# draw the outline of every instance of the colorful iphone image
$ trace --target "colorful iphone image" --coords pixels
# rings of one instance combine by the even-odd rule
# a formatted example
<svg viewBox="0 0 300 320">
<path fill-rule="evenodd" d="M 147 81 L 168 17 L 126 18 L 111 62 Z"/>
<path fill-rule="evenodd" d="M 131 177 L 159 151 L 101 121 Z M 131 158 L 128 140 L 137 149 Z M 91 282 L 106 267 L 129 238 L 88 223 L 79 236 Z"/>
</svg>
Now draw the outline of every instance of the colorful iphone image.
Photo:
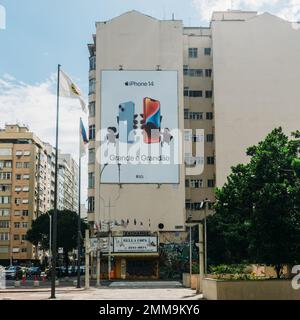
<svg viewBox="0 0 300 320">
<path fill-rule="evenodd" d="M 123 143 L 133 143 L 134 141 L 134 120 L 135 104 L 131 101 L 119 104 L 119 141 Z"/>
<path fill-rule="evenodd" d="M 152 143 L 159 143 L 160 139 L 161 116 L 161 114 L 160 101 L 152 99 L 148 97 L 147 97 L 143 99 L 143 101 L 144 133 L 144 142 L 149 144 Z"/>
</svg>

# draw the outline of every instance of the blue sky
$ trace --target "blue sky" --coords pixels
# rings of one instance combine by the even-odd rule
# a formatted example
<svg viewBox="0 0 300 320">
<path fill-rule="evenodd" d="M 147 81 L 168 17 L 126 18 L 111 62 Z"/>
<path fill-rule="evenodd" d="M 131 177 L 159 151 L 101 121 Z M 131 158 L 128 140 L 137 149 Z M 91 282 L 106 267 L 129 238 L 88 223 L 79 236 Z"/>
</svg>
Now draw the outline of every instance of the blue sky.
<svg viewBox="0 0 300 320">
<path fill-rule="evenodd" d="M 300 8 L 300 0 L 0 0 L 0 4 L 6 8 L 6 30 L 0 30 L 0 76 L 7 73 L 22 81 L 31 84 L 45 80 L 51 73 L 55 72 L 57 63 L 61 63 L 65 69 L 77 80 L 83 91 L 87 92 L 88 51 L 85 45 L 91 41 L 91 35 L 95 30 L 94 21 L 108 20 L 120 14 L 133 9 L 146 13 L 160 19 L 170 19 L 174 12 L 175 18 L 183 20 L 186 26 L 195 25 L 206 25 L 213 9 L 224 10 L 229 8 L 238 9 L 247 9 L 263 11 L 267 10 L 279 15 L 284 16 L 288 19 L 299 18 Z"/>
<path fill-rule="evenodd" d="M 110 1 L 100 0 L 6 0 L 0 0 L 0 4 L 6 8 L 6 30 L 0 31 L 0 45 L 1 49 L 0 74 L 7 73 L 20 80 L 31 84 L 42 81 L 55 71 L 57 63 L 61 63 L 65 69 L 78 81 L 83 90 L 87 91 L 88 53 L 86 44 L 91 41 L 91 36 L 95 29 L 95 21 L 106 20 L 132 9 L 139 10 L 159 18 L 171 18 L 173 11 L 176 18 L 184 19 L 187 24 L 192 21 L 196 22 L 199 16 L 195 11 L 192 1 L 156 0 L 149 1 L 141 0 L 114 0 Z"/>
<path fill-rule="evenodd" d="M 56 82 L 55 75 L 58 62 L 80 87 L 87 98 L 88 87 L 88 56 L 87 43 L 92 42 L 92 35 L 95 31 L 95 21 L 101 21 L 108 20 L 130 10 L 137 10 L 159 19 L 171 19 L 173 12 L 176 19 L 183 20 L 185 26 L 208 26 L 212 11 L 232 9 L 256 10 L 260 13 L 268 11 L 290 21 L 300 20 L 300 0 L 0 0 L 0 5 L 6 9 L 6 29 L 1 29 L 3 21 L 0 21 L 0 129 L 7 123 L 20 123 L 25 124 L 43 140 L 54 144 L 55 130 L 55 92 Z M 76 160 L 78 156 L 78 118 L 82 116 L 78 103 L 71 99 L 62 99 L 61 107 L 60 136 L 60 147 L 63 152 L 70 152 Z M 83 200 L 86 194 L 87 180 L 87 158 L 83 162 Z"/>
</svg>

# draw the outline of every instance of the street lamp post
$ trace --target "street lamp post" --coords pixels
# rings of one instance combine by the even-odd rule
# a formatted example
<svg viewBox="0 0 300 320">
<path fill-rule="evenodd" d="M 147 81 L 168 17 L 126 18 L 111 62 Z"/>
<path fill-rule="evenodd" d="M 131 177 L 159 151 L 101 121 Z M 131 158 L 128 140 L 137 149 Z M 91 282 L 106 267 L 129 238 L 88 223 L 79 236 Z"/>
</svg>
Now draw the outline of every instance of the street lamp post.
<svg viewBox="0 0 300 320">
<path fill-rule="evenodd" d="M 51 264 L 52 256 L 52 216 L 50 212 L 49 217 L 49 267 L 51 267 L 52 263 Z"/>
</svg>

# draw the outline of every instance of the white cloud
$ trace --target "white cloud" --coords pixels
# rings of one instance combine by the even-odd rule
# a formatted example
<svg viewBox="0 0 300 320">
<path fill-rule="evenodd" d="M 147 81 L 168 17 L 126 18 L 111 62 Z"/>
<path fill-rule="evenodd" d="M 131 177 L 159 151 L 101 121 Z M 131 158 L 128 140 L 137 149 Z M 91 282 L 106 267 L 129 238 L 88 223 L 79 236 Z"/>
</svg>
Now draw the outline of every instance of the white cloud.
<svg viewBox="0 0 300 320">
<path fill-rule="evenodd" d="M 42 141 L 50 142 L 53 146 L 55 142 L 56 101 L 56 76 L 52 75 L 43 82 L 32 85 L 17 81 L 13 76 L 6 74 L 0 77 L 0 127 L 4 127 L 5 123 L 13 124 L 18 122 L 19 123 L 28 125 L 30 130 L 34 132 Z M 71 99 L 61 98 L 60 109 L 59 149 L 65 153 L 71 153 L 77 163 L 79 148 L 79 117 L 83 115 L 78 101 Z M 87 181 L 87 160 L 85 156 L 82 162 L 82 180 L 83 178 L 82 196 L 83 202 L 86 197 Z"/>
<path fill-rule="evenodd" d="M 300 0 L 193 0 L 193 3 L 199 13 L 200 17 L 203 21 L 210 21 L 211 17 L 213 11 L 225 11 L 229 9 L 251 10 L 258 11 L 259 13 L 267 11 L 289 21 L 296 21 L 300 19 Z"/>
</svg>

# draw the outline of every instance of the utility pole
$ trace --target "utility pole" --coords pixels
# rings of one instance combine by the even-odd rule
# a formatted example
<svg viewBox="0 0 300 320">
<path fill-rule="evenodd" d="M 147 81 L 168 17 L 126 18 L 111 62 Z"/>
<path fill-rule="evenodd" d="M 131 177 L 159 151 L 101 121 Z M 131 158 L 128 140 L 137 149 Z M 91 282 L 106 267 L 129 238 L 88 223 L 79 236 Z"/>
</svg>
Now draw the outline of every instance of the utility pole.
<svg viewBox="0 0 300 320">
<path fill-rule="evenodd" d="M 190 282 L 192 278 L 192 227 L 190 224 L 189 229 L 189 259 L 190 275 Z"/>
<path fill-rule="evenodd" d="M 204 256 L 205 254 L 204 260 L 205 264 L 204 269 L 204 273 L 207 274 L 207 220 L 206 222 L 207 215 L 207 211 L 208 201 L 207 198 L 205 204 L 204 202 L 205 207 L 205 211 L 204 215 L 205 213 L 204 220 L 204 247 L 205 245 L 204 252 Z"/>
<path fill-rule="evenodd" d="M 89 266 L 90 248 L 89 230 L 88 228 L 86 231 L 85 229 L 85 289 L 89 289 L 90 286 L 89 281 Z"/>
<path fill-rule="evenodd" d="M 52 216 L 50 212 L 49 215 L 49 262 L 48 260 L 49 265 L 49 269 L 51 268 L 52 264 Z"/>
<path fill-rule="evenodd" d="M 110 247 L 111 239 L 111 214 L 110 216 L 111 201 L 109 197 L 109 213 L 108 230 L 109 233 L 108 236 L 109 234 L 108 243 L 109 241 L 108 246 L 109 244 L 108 250 L 109 248 L 108 255 L 108 279 L 111 280 L 111 245 Z"/>
<path fill-rule="evenodd" d="M 100 279 L 101 270 L 100 267 L 101 269 L 100 253 L 100 239 L 98 236 L 97 243 L 97 252 L 96 250 L 97 258 L 96 273 L 97 277 L 96 282 L 96 286 L 99 287 L 101 286 Z"/>
<path fill-rule="evenodd" d="M 204 254 L 203 235 L 203 224 L 201 223 L 200 222 L 198 226 L 199 230 L 199 241 L 198 245 L 199 251 L 199 279 L 197 285 L 197 292 L 198 294 L 202 292 L 203 290 L 204 269 Z"/>
</svg>

